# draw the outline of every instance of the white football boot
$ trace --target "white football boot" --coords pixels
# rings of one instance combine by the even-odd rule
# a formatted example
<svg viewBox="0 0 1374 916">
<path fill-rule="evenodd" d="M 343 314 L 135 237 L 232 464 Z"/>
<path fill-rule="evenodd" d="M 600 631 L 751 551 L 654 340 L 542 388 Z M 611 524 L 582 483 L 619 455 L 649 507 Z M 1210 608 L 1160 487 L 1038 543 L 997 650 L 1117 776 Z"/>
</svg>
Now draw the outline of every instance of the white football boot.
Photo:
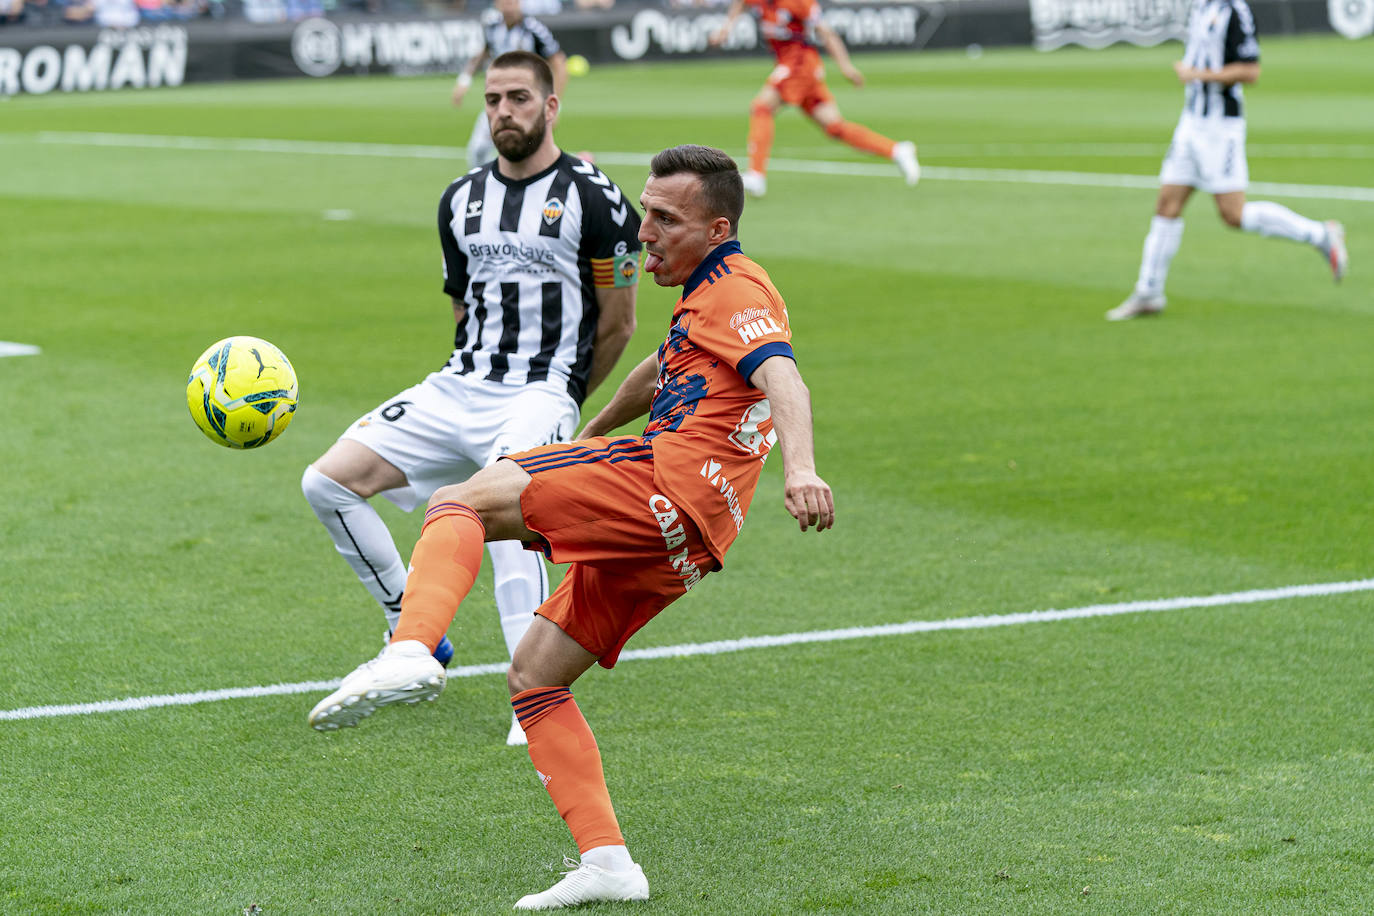
<svg viewBox="0 0 1374 916">
<path fill-rule="evenodd" d="M 913 186 L 918 183 L 920 176 L 920 167 L 916 155 L 915 145 L 909 141 L 905 141 L 896 144 L 892 154 L 892 159 L 896 163 L 908 185 Z"/>
<path fill-rule="evenodd" d="M 570 858 L 564 858 L 564 866 L 570 869 L 558 883 L 545 891 L 524 896 L 513 907 L 517 910 L 548 910 L 601 901 L 641 901 L 649 899 L 648 883 L 640 866 L 635 864 L 627 871 L 611 871 L 586 862 L 580 863 Z"/>
<path fill-rule="evenodd" d="M 410 704 L 436 699 L 445 685 L 446 671 L 423 643 L 413 640 L 389 643 L 375 658 L 361 665 L 344 678 L 338 690 L 321 700 L 309 714 L 309 725 L 318 730 L 332 730 L 342 727 L 351 727 L 383 706 L 398 703 Z"/>
<path fill-rule="evenodd" d="M 751 196 L 757 198 L 763 197 L 766 193 L 767 184 L 765 175 L 751 169 L 744 172 L 741 175 L 744 190 Z"/>
<path fill-rule="evenodd" d="M 1340 222 L 1332 220 L 1325 223 L 1327 234 L 1326 244 L 1320 248 L 1327 258 L 1335 281 L 1341 281 L 1346 273 L 1348 266 L 1348 252 L 1345 241 L 1345 231 L 1343 226 Z"/>
<path fill-rule="evenodd" d="M 1166 304 L 1165 297 L 1159 295 L 1143 296 L 1133 292 L 1122 304 L 1104 313 L 1107 321 L 1122 321 L 1142 317 L 1159 315 L 1164 309 Z"/>
</svg>

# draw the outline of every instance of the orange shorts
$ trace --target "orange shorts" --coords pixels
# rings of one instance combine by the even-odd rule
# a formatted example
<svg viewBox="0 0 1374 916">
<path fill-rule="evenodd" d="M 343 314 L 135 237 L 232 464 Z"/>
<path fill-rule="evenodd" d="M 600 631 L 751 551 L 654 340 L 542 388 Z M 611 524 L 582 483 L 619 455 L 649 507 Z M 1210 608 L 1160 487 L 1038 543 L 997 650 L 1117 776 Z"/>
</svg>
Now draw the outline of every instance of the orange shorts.
<svg viewBox="0 0 1374 916">
<path fill-rule="evenodd" d="M 805 112 L 809 113 L 820 105 L 833 100 L 833 96 L 823 78 L 823 67 L 818 63 L 813 67 L 792 67 L 780 64 L 774 68 L 766 83 L 778 92 L 783 103 L 799 107 Z"/>
<path fill-rule="evenodd" d="M 718 565 L 704 543 L 696 524 L 655 487 L 652 447 L 639 437 L 604 437 L 569 443 L 558 443 L 506 456 L 533 476 L 520 498 L 525 526 L 541 535 L 542 542 L 528 546 L 541 548 L 554 563 L 571 563 L 560 585 L 537 611 L 598 657 L 602 667 L 613 667 L 625 643 L 636 631 Z"/>
</svg>

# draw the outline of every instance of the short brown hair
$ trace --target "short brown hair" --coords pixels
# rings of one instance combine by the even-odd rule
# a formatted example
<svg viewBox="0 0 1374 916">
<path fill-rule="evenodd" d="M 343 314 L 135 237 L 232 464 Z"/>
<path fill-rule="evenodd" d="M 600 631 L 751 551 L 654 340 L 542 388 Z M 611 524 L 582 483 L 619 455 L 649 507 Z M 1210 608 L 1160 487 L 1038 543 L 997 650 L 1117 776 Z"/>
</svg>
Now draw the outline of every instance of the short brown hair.
<svg viewBox="0 0 1374 916">
<path fill-rule="evenodd" d="M 491 63 L 488 69 L 522 68 L 531 72 L 540 91 L 546 97 L 554 94 L 554 81 L 552 71 L 546 60 L 537 54 L 522 50 L 515 50 L 500 54 Z"/>
<path fill-rule="evenodd" d="M 734 160 L 719 149 L 697 145 L 680 145 L 660 152 L 653 157 L 650 167 L 651 175 L 660 178 L 681 173 L 691 173 L 699 178 L 702 188 L 701 200 L 712 219 L 722 216 L 729 220 L 733 236 L 738 234 L 738 223 L 744 207 L 744 194 L 741 176 Z"/>
</svg>

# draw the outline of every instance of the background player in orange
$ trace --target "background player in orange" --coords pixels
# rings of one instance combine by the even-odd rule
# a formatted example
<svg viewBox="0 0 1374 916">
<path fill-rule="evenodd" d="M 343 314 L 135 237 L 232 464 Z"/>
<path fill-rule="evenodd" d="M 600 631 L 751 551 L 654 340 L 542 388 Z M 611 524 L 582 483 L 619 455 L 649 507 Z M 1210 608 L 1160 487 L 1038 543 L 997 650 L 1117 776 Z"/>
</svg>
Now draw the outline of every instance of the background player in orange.
<svg viewBox="0 0 1374 916">
<path fill-rule="evenodd" d="M 749 6 L 759 18 L 761 35 L 768 40 L 778 63 L 752 103 L 748 142 L 749 168 L 742 177 L 745 190 L 759 198 L 766 193 L 766 171 L 774 135 L 774 116 L 782 104 L 798 106 L 829 135 L 853 147 L 893 160 L 910 186 L 918 183 L 920 172 L 914 144 L 910 141 L 896 142 L 857 123 L 845 121 L 824 80 L 824 70 L 816 44 L 818 38 L 846 78 L 857 87 L 863 86 L 863 75 L 853 66 L 841 37 L 823 21 L 817 0 L 733 0 L 724 25 L 709 39 L 712 46 L 724 44 L 736 19 Z"/>
<path fill-rule="evenodd" d="M 382 705 L 435 698 L 444 685 L 444 670 L 430 655 L 477 576 L 484 540 L 518 538 L 571 566 L 517 648 L 507 677 L 513 705 L 527 734 L 531 760 L 582 854 L 553 888 L 520 898 L 516 909 L 549 909 L 600 900 L 647 900 L 648 882 L 628 852 L 610 801 L 595 740 L 570 691 L 571 684 L 596 662 L 609 669 L 632 634 L 721 563 L 744 521 L 765 459 L 775 442 L 783 452 L 785 506 L 803 530 L 830 528 L 835 514 L 830 487 L 815 473 L 809 393 L 793 361 L 786 306 L 761 267 L 743 255 L 736 237 L 744 194 L 736 163 L 717 149 L 684 145 L 657 154 L 640 201 L 645 213 L 638 236 L 647 251 L 644 267 L 660 286 L 682 286 L 665 343 L 633 369 L 610 402 L 583 430 L 583 439 L 508 455 L 460 484 L 439 489 L 430 502 L 394 638 L 377 658 L 360 666 L 310 712 L 310 723 L 321 730 L 353 725 Z M 642 437 L 604 435 L 647 412 L 651 415 Z"/>
</svg>

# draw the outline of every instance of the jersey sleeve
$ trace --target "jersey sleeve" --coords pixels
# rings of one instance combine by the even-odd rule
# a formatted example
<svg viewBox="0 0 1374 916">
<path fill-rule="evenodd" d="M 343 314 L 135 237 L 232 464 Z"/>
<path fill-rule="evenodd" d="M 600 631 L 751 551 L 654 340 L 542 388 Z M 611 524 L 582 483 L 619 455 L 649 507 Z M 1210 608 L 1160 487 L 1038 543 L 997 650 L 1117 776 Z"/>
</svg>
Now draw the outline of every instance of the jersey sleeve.
<svg viewBox="0 0 1374 916">
<path fill-rule="evenodd" d="M 449 185 L 442 196 L 438 209 L 438 227 L 441 249 L 443 257 L 444 291 L 453 298 L 463 300 L 467 291 L 467 258 L 454 235 L 452 223 L 455 218 L 453 201 L 464 181 L 460 179 Z"/>
<path fill-rule="evenodd" d="M 549 28 L 540 21 L 530 17 L 525 17 L 525 25 L 533 39 L 534 45 L 533 52 L 547 59 L 563 50 Z"/>
<path fill-rule="evenodd" d="M 731 276 L 728 282 L 717 282 L 705 295 L 695 321 L 690 326 L 689 336 L 695 344 L 734 366 L 747 383 L 756 369 L 768 358 L 779 355 L 795 359 L 790 342 L 791 334 L 785 305 L 776 291 L 748 276 Z"/>
<path fill-rule="evenodd" d="M 1223 51 L 1223 64 L 1238 62 L 1259 62 L 1259 48 L 1253 14 L 1246 0 L 1232 0 L 1232 10 Z"/>
<path fill-rule="evenodd" d="M 633 204 L 619 187 L 591 163 L 580 162 L 572 168 L 579 177 L 578 183 L 583 202 L 583 217 L 581 253 L 591 261 L 594 285 L 599 288 L 613 288 L 633 286 L 638 283 L 640 243 L 638 237 L 640 218 Z"/>
</svg>

